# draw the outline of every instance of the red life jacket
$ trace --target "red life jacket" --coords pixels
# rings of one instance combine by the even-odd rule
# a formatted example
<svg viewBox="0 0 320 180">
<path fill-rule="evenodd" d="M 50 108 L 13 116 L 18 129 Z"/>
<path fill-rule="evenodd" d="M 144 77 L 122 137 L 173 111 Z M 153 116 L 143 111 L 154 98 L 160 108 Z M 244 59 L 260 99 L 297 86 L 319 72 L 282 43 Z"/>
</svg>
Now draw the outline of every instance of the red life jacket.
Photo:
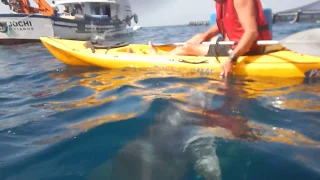
<svg viewBox="0 0 320 180">
<path fill-rule="evenodd" d="M 235 41 L 239 42 L 241 38 L 244 33 L 244 30 L 240 22 L 233 4 L 233 0 L 226 0 L 223 4 L 216 3 L 216 21 L 220 32 L 223 36 L 227 35 L 230 41 Z M 259 35 L 257 39 L 258 40 L 271 40 L 272 36 L 270 30 L 269 30 L 267 21 L 265 17 L 264 13 L 260 0 L 254 0 L 257 13 L 256 19 L 258 27 Z M 251 51 L 259 46 L 254 45 L 251 47 Z M 235 46 L 232 47 L 235 48 Z"/>
</svg>

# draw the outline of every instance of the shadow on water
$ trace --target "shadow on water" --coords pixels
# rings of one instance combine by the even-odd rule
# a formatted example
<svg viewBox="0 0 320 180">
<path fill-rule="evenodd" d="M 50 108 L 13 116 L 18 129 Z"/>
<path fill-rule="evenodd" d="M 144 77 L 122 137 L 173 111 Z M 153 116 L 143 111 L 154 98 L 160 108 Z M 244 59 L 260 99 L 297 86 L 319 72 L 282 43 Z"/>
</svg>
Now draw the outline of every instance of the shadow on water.
<svg viewBox="0 0 320 180">
<path fill-rule="evenodd" d="M 319 97 L 319 82 L 305 82 L 301 79 L 288 79 L 281 81 L 273 79 L 236 78 L 227 83 L 214 77 L 202 77 L 195 73 L 180 73 L 172 71 L 150 71 L 134 69 L 113 70 L 89 69 L 65 67 L 45 75 L 54 80 L 54 88 L 44 89 L 32 94 L 28 100 L 20 102 L 20 106 L 28 106 L 34 110 L 47 112 L 41 119 L 24 122 L 4 116 L 8 123 L 1 125 L 0 138 L 8 146 L 2 145 L 7 156 L 1 164 L 1 177 L 11 179 L 19 179 L 26 176 L 35 178 L 58 179 L 74 178 L 79 179 L 210 179 L 277 179 L 281 178 L 299 179 L 303 178 L 314 179 L 319 178 L 319 140 L 319 104 L 314 104 Z M 15 149 L 18 153 L 14 156 L 9 152 Z"/>
<path fill-rule="evenodd" d="M 173 105 L 179 103 L 174 99 L 160 114 L 152 125 L 147 128 L 141 136 L 127 144 L 114 157 L 94 170 L 88 179 L 200 179 L 201 175 L 207 179 L 235 179 L 264 179 L 287 178 L 298 179 L 307 176 L 311 179 L 315 179 L 319 178 L 319 158 L 314 159 L 320 148 L 319 143 L 308 138 L 296 132 L 281 128 L 277 128 L 251 122 L 239 112 L 235 113 L 235 109 L 241 110 L 241 105 L 234 105 L 243 100 L 237 96 L 228 96 L 231 100 L 226 104 L 229 109 L 233 109 L 233 117 L 229 112 L 225 112 L 226 107 L 221 107 L 215 110 L 205 111 L 210 107 L 210 102 L 215 95 L 209 94 L 205 95 L 200 91 L 192 93 L 190 105 L 194 108 L 186 107 L 185 103 L 180 102 L 178 107 Z M 307 169 L 303 164 L 308 164 Z M 299 169 L 293 172 L 292 169 Z M 201 106 L 201 110 L 197 109 Z M 290 149 L 290 153 L 286 152 Z"/>
</svg>

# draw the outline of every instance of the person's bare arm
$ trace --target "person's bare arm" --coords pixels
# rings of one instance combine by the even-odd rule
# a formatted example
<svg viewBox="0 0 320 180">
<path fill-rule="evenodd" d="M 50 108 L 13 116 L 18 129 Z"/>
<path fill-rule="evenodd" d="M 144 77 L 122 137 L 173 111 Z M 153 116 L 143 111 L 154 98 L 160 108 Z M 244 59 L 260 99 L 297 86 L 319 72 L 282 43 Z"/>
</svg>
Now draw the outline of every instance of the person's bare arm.
<svg viewBox="0 0 320 180">
<path fill-rule="evenodd" d="M 238 44 L 236 48 L 234 49 L 233 54 L 238 57 L 242 55 L 247 52 L 254 42 L 258 36 L 258 30 L 256 20 L 256 13 L 255 13 L 257 10 L 254 4 L 254 0 L 234 0 L 234 6 L 239 18 L 241 24 L 244 29 L 244 33 Z"/>
<path fill-rule="evenodd" d="M 186 42 L 188 43 L 195 44 L 199 44 L 205 41 L 210 41 L 211 39 L 212 38 L 219 33 L 219 30 L 217 24 L 214 24 L 213 26 L 209 28 L 206 32 L 202 33 L 199 33 L 195 35 Z"/>
<path fill-rule="evenodd" d="M 215 24 L 204 33 L 204 37 L 205 41 L 208 41 L 218 34 L 219 34 L 219 30 L 216 22 Z"/>
</svg>

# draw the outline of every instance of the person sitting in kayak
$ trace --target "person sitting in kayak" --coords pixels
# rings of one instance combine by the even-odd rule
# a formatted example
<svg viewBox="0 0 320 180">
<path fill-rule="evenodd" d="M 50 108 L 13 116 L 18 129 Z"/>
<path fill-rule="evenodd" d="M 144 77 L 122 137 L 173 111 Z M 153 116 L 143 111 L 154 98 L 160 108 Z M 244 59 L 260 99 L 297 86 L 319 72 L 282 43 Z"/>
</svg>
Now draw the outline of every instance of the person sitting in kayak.
<svg viewBox="0 0 320 180">
<path fill-rule="evenodd" d="M 204 33 L 197 34 L 187 41 L 187 43 L 183 46 L 177 47 L 166 55 L 215 56 L 229 56 L 228 60 L 221 64 L 221 75 L 227 76 L 232 70 L 233 64 L 236 63 L 238 57 L 244 55 L 262 54 L 264 51 L 264 47 L 253 44 L 256 40 L 271 40 L 272 36 L 267 23 L 260 0 L 215 0 L 216 12 L 217 16 L 216 23 Z M 202 42 L 209 41 L 214 42 L 219 40 L 231 41 L 235 41 L 239 43 L 236 45 L 221 45 L 219 46 L 214 44 L 210 45 L 201 44 Z M 149 44 L 150 54 L 158 54 L 157 50 L 150 40 Z M 218 33 L 222 33 L 222 37 L 217 38 Z"/>
</svg>

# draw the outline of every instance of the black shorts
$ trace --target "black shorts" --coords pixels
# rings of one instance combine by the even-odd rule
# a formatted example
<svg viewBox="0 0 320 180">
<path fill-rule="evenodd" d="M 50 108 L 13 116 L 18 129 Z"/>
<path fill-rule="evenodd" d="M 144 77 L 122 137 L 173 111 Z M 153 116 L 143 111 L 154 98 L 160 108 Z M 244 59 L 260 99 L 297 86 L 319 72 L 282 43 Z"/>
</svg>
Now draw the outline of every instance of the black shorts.
<svg viewBox="0 0 320 180">
<path fill-rule="evenodd" d="M 229 51 L 232 47 L 231 45 L 227 45 L 211 44 L 209 47 L 208 51 L 206 55 L 207 56 L 217 57 L 222 56 L 229 56 L 228 50 Z M 265 51 L 265 49 L 262 45 L 261 47 L 254 51 L 250 51 L 244 54 L 245 55 L 256 55 L 263 54 Z M 223 41 L 223 38 L 221 37 L 219 37 L 217 41 Z"/>
<path fill-rule="evenodd" d="M 229 56 L 228 50 L 229 51 L 231 49 L 231 45 L 221 45 L 211 44 L 209 47 L 209 49 L 206 56 Z"/>
<path fill-rule="evenodd" d="M 229 56 L 228 50 L 229 51 L 231 49 L 231 45 L 223 45 L 215 44 L 211 44 L 209 47 L 208 51 L 206 56 Z M 223 41 L 223 38 L 222 37 L 218 37 L 217 42 L 222 41 Z"/>
</svg>

